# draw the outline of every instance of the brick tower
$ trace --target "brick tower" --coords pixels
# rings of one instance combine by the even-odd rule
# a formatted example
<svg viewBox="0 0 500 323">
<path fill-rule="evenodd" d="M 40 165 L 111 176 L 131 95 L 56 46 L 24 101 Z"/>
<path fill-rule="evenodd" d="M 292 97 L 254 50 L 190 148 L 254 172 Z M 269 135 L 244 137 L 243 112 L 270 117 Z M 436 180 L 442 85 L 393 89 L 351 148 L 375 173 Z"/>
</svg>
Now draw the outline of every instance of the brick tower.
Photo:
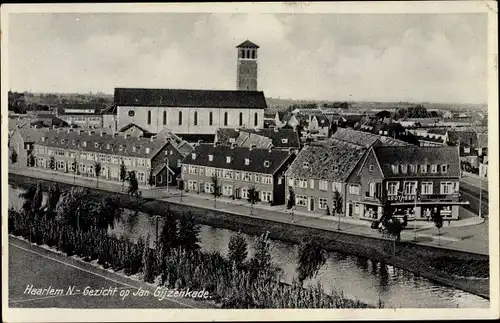
<svg viewBox="0 0 500 323">
<path fill-rule="evenodd" d="M 237 66 L 237 90 L 244 91 L 257 91 L 257 72 L 258 68 L 257 63 L 257 51 L 259 47 L 255 44 L 247 40 L 246 41 L 237 46 L 238 51 Z"/>
</svg>

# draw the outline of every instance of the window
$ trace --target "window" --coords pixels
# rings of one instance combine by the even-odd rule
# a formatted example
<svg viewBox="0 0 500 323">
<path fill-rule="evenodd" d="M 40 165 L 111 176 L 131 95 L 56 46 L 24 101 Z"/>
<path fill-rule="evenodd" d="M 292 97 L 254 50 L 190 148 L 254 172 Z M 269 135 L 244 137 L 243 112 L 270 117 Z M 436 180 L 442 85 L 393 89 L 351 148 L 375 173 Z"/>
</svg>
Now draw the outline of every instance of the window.
<svg viewBox="0 0 500 323">
<path fill-rule="evenodd" d="M 196 127 L 198 124 L 198 114 L 195 110 L 194 115 L 194 119 L 193 123 Z"/>
<path fill-rule="evenodd" d="M 354 206 L 354 213 L 355 215 L 359 215 L 360 213 L 360 208 L 358 203 L 355 203 Z"/>
<path fill-rule="evenodd" d="M 307 188 L 307 180 L 304 180 L 300 179 L 298 180 L 299 182 L 299 187 L 302 188 Z"/>
<path fill-rule="evenodd" d="M 401 173 L 406 174 L 408 169 L 408 165 L 401 165 Z"/>
<path fill-rule="evenodd" d="M 397 195 L 398 194 L 399 186 L 399 182 L 388 182 L 387 185 L 388 195 L 393 196 Z"/>
<path fill-rule="evenodd" d="M 440 186 L 440 190 L 441 194 L 451 194 L 455 191 L 453 189 L 454 187 L 454 186 L 452 182 L 441 182 Z"/>
<path fill-rule="evenodd" d="M 243 114 L 241 111 L 239 114 L 239 126 L 242 126 L 243 124 Z"/>
<path fill-rule="evenodd" d="M 266 160 L 265 162 L 264 160 L 264 167 L 266 167 L 266 168 L 270 167 L 270 161 Z"/>
<path fill-rule="evenodd" d="M 231 163 L 231 158 L 232 157 L 228 156 L 226 158 L 226 163 Z"/>
<path fill-rule="evenodd" d="M 392 171 L 394 174 L 398 174 L 398 167 L 399 169 L 398 165 L 391 165 Z"/>
<path fill-rule="evenodd" d="M 332 191 L 336 191 L 340 193 L 342 189 L 342 184 L 339 182 L 332 182 Z"/>
<path fill-rule="evenodd" d="M 167 112 L 165 111 L 163 111 L 163 125 L 166 125 L 167 123 Z"/>
<path fill-rule="evenodd" d="M 233 193 L 233 187 L 229 185 L 224 185 L 223 188 L 223 195 L 227 196 L 231 196 Z"/>
<path fill-rule="evenodd" d="M 357 185 L 351 185 L 353 184 L 349 185 L 349 193 L 353 195 L 359 195 L 359 186 Z"/>
<path fill-rule="evenodd" d="M 328 204 L 327 203 L 327 199 L 325 198 L 319 198 L 319 209 L 327 209 Z"/>
<path fill-rule="evenodd" d="M 243 199 L 247 199 L 248 197 L 248 188 L 241 188 L 241 198 Z"/>
<path fill-rule="evenodd" d="M 189 174 L 197 174 L 198 169 L 197 166 L 189 165 Z"/>
<path fill-rule="evenodd" d="M 288 181 L 288 185 L 292 187 L 296 186 L 295 185 L 295 180 L 292 178 L 291 177 Z"/>
<path fill-rule="evenodd" d="M 258 113 L 255 113 L 254 116 L 254 126 L 256 126 L 257 128 L 258 124 Z"/>
<path fill-rule="evenodd" d="M 177 162 L 177 167 L 181 167 L 182 161 L 181 163 L 181 159 L 178 159 Z"/>
<path fill-rule="evenodd" d="M 309 162 L 303 162 L 303 168 L 308 169 L 310 166 Z"/>
<path fill-rule="evenodd" d="M 375 195 L 376 187 L 376 183 L 371 182 L 370 184 L 369 182 L 369 195 L 370 197 L 374 197 Z"/>
<path fill-rule="evenodd" d="M 128 116 L 131 117 L 135 116 L 135 111 L 133 110 L 129 110 L 128 112 Z"/>
<path fill-rule="evenodd" d="M 444 164 L 442 165 L 441 166 L 441 171 L 442 173 L 446 173 L 448 169 L 448 165 Z"/>
<path fill-rule="evenodd" d="M 244 172 L 243 175 L 242 180 L 245 181 L 250 181 L 250 174 L 246 172 Z"/>
<path fill-rule="evenodd" d="M 191 180 L 189 180 L 188 183 L 188 190 L 197 190 L 197 181 Z"/>
<path fill-rule="evenodd" d="M 260 182 L 260 175 L 258 174 L 254 174 L 254 180 L 257 184 L 258 183 Z"/>
<path fill-rule="evenodd" d="M 240 172 L 235 172 L 235 178 L 236 180 L 240 180 Z"/>
<path fill-rule="evenodd" d="M 250 163 L 250 159 L 246 158 L 245 159 L 245 165 L 249 165 Z"/>
<path fill-rule="evenodd" d="M 221 178 L 222 176 L 222 169 L 217 169 L 216 172 L 218 178 Z"/>
<path fill-rule="evenodd" d="M 420 165 L 420 173 L 427 173 L 427 165 Z"/>
<path fill-rule="evenodd" d="M 434 164 L 432 165 L 431 166 L 431 173 L 437 173 L 437 171 L 438 165 Z"/>
<path fill-rule="evenodd" d="M 145 160 L 141 158 L 142 159 L 138 159 L 138 164 L 137 162 L 138 166 L 140 166 L 144 167 L 145 165 Z"/>
<path fill-rule="evenodd" d="M 422 182 L 422 189 L 421 187 L 422 194 L 426 195 L 430 195 L 433 194 L 433 183 L 431 182 Z"/>
<path fill-rule="evenodd" d="M 262 178 L 262 183 L 265 184 L 272 184 L 273 179 L 271 175 L 264 175 Z"/>
<path fill-rule="evenodd" d="M 182 111 L 179 111 L 178 116 L 178 125 L 182 125 L 183 120 L 182 119 Z"/>
<path fill-rule="evenodd" d="M 213 155 L 208 155 L 208 157 L 209 161 L 213 161 Z"/>
<path fill-rule="evenodd" d="M 236 142 L 235 141 L 235 138 L 229 138 L 229 142 L 232 143 Z"/>
<path fill-rule="evenodd" d="M 223 177 L 227 179 L 232 179 L 233 177 L 233 172 L 234 171 L 230 170 L 225 169 L 223 172 Z"/>
<path fill-rule="evenodd" d="M 264 202 L 268 202 L 272 201 L 272 192 L 267 191 L 263 191 L 262 193 L 261 191 L 261 200 Z"/>
<path fill-rule="evenodd" d="M 411 182 L 405 182 L 404 185 L 404 194 L 407 195 L 412 195 L 416 194 L 416 192 L 417 182 L 413 181 Z"/>
<path fill-rule="evenodd" d="M 210 112 L 209 115 L 209 125 L 212 126 L 213 124 L 213 112 Z"/>
<path fill-rule="evenodd" d="M 196 153 L 192 153 L 191 156 L 192 156 L 192 160 L 195 160 L 196 158 Z"/>
<path fill-rule="evenodd" d="M 145 180 L 145 173 L 143 172 L 138 172 L 138 181 L 140 182 L 144 182 Z"/>
<path fill-rule="evenodd" d="M 319 183 L 319 190 L 323 191 L 327 191 L 328 189 L 328 182 L 324 180 L 320 180 Z"/>
<path fill-rule="evenodd" d="M 369 165 L 369 171 L 372 172 L 374 171 L 374 165 Z"/>
<path fill-rule="evenodd" d="M 211 168 L 207 167 L 206 170 L 205 174 L 207 177 L 211 177 L 213 176 L 215 172 L 214 168 Z"/>
<path fill-rule="evenodd" d="M 412 173 L 416 173 L 417 171 L 417 165 L 411 164 L 410 166 L 409 164 L 410 172 Z"/>
<path fill-rule="evenodd" d="M 468 147 L 464 147 L 464 153 L 470 153 L 470 148 Z"/>
<path fill-rule="evenodd" d="M 227 126 L 228 124 L 228 112 L 224 112 L 224 126 Z"/>
<path fill-rule="evenodd" d="M 299 206 L 306 206 L 307 204 L 307 197 L 305 196 L 297 195 L 296 198 L 296 205 Z"/>
<path fill-rule="evenodd" d="M 151 112 L 152 111 L 148 110 L 147 117 L 147 122 L 149 126 L 151 123 Z"/>
<path fill-rule="evenodd" d="M 185 166 L 183 166 L 183 172 L 186 173 L 187 173 L 187 167 Z"/>
<path fill-rule="evenodd" d="M 314 179 L 310 179 L 309 182 L 310 188 L 313 189 L 314 189 Z"/>
<path fill-rule="evenodd" d="M 207 193 L 213 193 L 214 191 L 214 184 L 212 183 L 207 183 L 209 182 L 205 183 L 204 191 Z"/>
<path fill-rule="evenodd" d="M 288 142 L 288 138 L 284 138 L 280 141 L 284 144 L 287 144 Z"/>
</svg>

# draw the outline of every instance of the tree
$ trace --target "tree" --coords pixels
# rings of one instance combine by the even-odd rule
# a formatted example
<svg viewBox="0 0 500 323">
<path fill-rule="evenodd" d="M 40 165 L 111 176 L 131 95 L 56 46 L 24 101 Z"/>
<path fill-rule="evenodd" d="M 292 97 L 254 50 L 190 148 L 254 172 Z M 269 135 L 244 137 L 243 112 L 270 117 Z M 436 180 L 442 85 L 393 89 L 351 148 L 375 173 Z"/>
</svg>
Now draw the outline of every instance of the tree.
<svg viewBox="0 0 500 323">
<path fill-rule="evenodd" d="M 254 246 L 255 253 L 250 262 L 250 266 L 252 270 L 255 275 L 264 274 L 269 274 L 271 269 L 271 261 L 270 246 L 270 242 L 268 238 L 268 233 L 263 234 L 256 239 Z"/>
<path fill-rule="evenodd" d="M 94 168 L 96 179 L 96 187 L 98 187 L 99 182 L 99 178 L 101 174 L 101 163 L 97 161 L 94 164 Z"/>
<path fill-rule="evenodd" d="M 73 161 L 73 166 L 74 164 L 73 168 L 74 178 L 74 183 L 76 183 L 76 176 L 78 171 L 79 165 L 76 159 L 76 156 Z"/>
<path fill-rule="evenodd" d="M 10 159 L 12 164 L 16 164 L 18 160 L 18 155 L 15 149 L 12 149 L 12 151 L 10 155 Z"/>
<path fill-rule="evenodd" d="M 123 209 L 120 205 L 118 196 L 109 196 L 99 201 L 95 218 L 95 224 L 96 228 L 103 230 L 113 229 L 115 224 L 121 217 L 123 213 Z"/>
<path fill-rule="evenodd" d="M 196 223 L 194 215 L 192 212 L 188 212 L 178 219 L 178 235 L 177 239 L 179 244 L 181 248 L 189 252 L 196 250 L 200 248 L 199 244 L 200 240 L 198 236 L 199 235 L 200 227 Z"/>
<path fill-rule="evenodd" d="M 304 280 L 315 277 L 320 269 L 326 262 L 326 254 L 325 250 L 321 247 L 321 243 L 311 238 L 303 240 L 299 248 L 297 266 L 298 280 L 303 284 Z"/>
<path fill-rule="evenodd" d="M 342 208 L 342 198 L 339 192 L 338 192 L 336 188 L 333 192 L 332 197 L 332 204 L 333 216 L 338 215 L 338 225 L 337 229 L 340 230 L 340 214 L 339 210 L 343 209 Z"/>
<path fill-rule="evenodd" d="M 54 170 L 56 166 L 56 164 L 54 156 L 51 156 L 49 162 L 49 168 L 52 170 Z"/>
<path fill-rule="evenodd" d="M 142 255 L 143 272 L 144 276 L 144 281 L 148 283 L 153 283 L 154 281 L 154 258 L 153 253 L 150 247 L 150 240 L 149 233 L 146 239 Z"/>
<path fill-rule="evenodd" d="M 249 188 L 247 194 L 248 194 L 248 198 L 247 199 L 250 204 L 251 208 L 251 213 L 249 214 L 253 215 L 253 205 L 260 201 L 259 192 L 256 190 L 255 186 L 253 186 Z"/>
<path fill-rule="evenodd" d="M 214 197 L 214 208 L 216 208 L 216 199 L 222 195 L 219 182 L 218 176 L 215 173 L 211 178 L 211 179 L 213 186 L 213 190 L 212 194 Z"/>
<path fill-rule="evenodd" d="M 376 119 L 382 119 L 389 118 L 391 117 L 391 113 L 389 111 L 385 110 L 382 110 L 384 111 L 377 112 L 375 116 L 378 118 Z"/>
<path fill-rule="evenodd" d="M 228 246 L 229 251 L 228 252 L 228 257 L 231 263 L 235 264 L 237 268 L 241 267 L 246 259 L 248 254 L 247 247 L 247 243 L 243 235 L 239 232 L 236 234 L 231 236 Z"/>
<path fill-rule="evenodd" d="M 153 173 L 153 172 L 151 169 L 149 172 L 148 181 L 148 185 L 152 188 L 155 184 L 155 179 Z"/>
<path fill-rule="evenodd" d="M 31 186 L 24 192 L 19 195 L 23 200 L 22 210 L 31 217 L 39 216 L 39 212 L 43 202 L 43 191 L 40 182 L 35 185 Z"/>
<path fill-rule="evenodd" d="M 443 226 L 443 219 L 441 214 L 439 213 L 441 212 L 433 212 L 432 217 L 432 219 L 435 225 L 438 230 L 438 242 L 439 246 L 441 244 L 440 239 L 440 230 Z"/>
<path fill-rule="evenodd" d="M 183 193 L 183 192 L 185 188 L 185 184 L 183 179 L 179 178 L 177 184 L 178 184 L 178 188 L 180 191 L 180 200 L 182 203 Z"/>
<path fill-rule="evenodd" d="M 98 204 L 95 196 L 91 195 L 89 188 L 72 188 L 72 189 L 64 193 L 57 204 L 56 211 L 58 220 L 65 225 L 69 225 L 78 230 L 87 231 L 95 225 L 95 215 L 98 209 Z"/>
<path fill-rule="evenodd" d="M 127 179 L 129 184 L 127 193 L 132 196 L 135 196 L 137 199 L 137 203 L 138 203 L 140 195 L 140 193 L 137 179 L 135 171 L 129 171 L 128 174 Z"/>
<path fill-rule="evenodd" d="M 288 191 L 289 191 L 287 203 L 287 209 L 290 209 L 291 211 L 291 220 L 292 224 L 294 221 L 294 217 L 293 219 L 294 213 L 294 208 L 296 204 L 296 199 L 294 190 L 292 186 L 289 186 Z"/>
<path fill-rule="evenodd" d="M 124 184 L 127 179 L 127 175 L 128 173 L 125 165 L 123 160 L 121 160 L 119 176 L 120 177 L 120 181 L 122 181 L 122 192 L 124 189 Z"/>
<path fill-rule="evenodd" d="M 49 187 L 47 202 L 46 209 L 45 207 L 46 214 L 50 217 L 54 217 L 56 214 L 56 208 L 62 194 L 61 190 L 57 182 Z"/>
</svg>

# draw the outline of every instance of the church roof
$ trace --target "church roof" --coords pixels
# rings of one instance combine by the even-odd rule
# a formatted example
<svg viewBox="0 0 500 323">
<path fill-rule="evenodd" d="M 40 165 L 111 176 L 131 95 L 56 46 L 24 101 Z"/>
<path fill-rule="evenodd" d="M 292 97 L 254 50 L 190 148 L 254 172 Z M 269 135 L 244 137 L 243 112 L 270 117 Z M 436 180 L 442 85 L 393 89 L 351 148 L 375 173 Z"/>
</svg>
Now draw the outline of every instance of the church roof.
<svg viewBox="0 0 500 323">
<path fill-rule="evenodd" d="M 114 97 L 115 105 L 120 106 L 134 106 L 189 107 L 204 108 L 202 107 L 231 108 L 250 108 L 263 109 L 267 107 L 263 92 L 259 91 L 240 91 L 218 90 L 197 90 L 175 89 L 157 89 L 135 88 L 115 88 Z"/>
<path fill-rule="evenodd" d="M 236 47 L 237 48 L 259 48 L 259 46 L 255 44 L 248 40 L 245 41 Z"/>
</svg>

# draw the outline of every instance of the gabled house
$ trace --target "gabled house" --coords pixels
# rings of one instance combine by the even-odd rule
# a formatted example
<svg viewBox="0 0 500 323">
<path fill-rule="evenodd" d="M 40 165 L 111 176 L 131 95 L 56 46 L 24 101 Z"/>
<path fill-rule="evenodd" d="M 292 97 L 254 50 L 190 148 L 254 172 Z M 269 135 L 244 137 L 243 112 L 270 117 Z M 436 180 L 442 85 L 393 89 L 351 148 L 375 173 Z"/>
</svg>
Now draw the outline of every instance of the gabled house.
<svg viewBox="0 0 500 323">
<path fill-rule="evenodd" d="M 310 119 L 309 124 L 307 129 L 310 134 L 317 133 L 317 135 L 325 138 L 329 137 L 330 131 L 330 122 L 328 118 L 323 114 L 315 114 L 310 117 Z"/>
<path fill-rule="evenodd" d="M 278 205 L 286 203 L 284 199 L 286 186 L 284 173 L 296 155 L 285 150 L 238 147 L 234 144 L 227 146 L 219 145 L 217 142 L 213 144 L 200 144 L 188 155 L 182 160 L 182 178 L 185 184 L 185 190 L 204 194 L 213 194 L 214 188 L 213 176 L 217 177 L 222 196 L 235 199 L 247 199 L 249 188 L 255 188 L 258 193 L 262 203 L 268 203 L 272 205 Z"/>
<path fill-rule="evenodd" d="M 8 143 L 9 149 L 9 164 L 11 161 L 10 156 L 14 150 L 17 155 L 17 160 L 16 164 L 24 167 L 28 166 L 28 159 L 29 155 L 33 153 L 34 145 L 39 138 L 42 137 L 47 130 L 45 129 L 41 129 L 25 126 L 14 129 Z"/>
<path fill-rule="evenodd" d="M 383 213 L 383 208 L 386 201 L 395 209 L 393 216 L 402 216 L 407 215 L 409 219 L 429 219 L 433 213 L 438 212 L 446 219 L 458 219 L 459 213 L 459 206 L 468 203 L 460 202 L 459 197 L 460 164 L 458 151 L 457 147 L 423 147 L 411 146 L 407 147 L 391 146 L 375 146 L 370 148 L 362 162 L 358 164 L 347 180 L 346 200 L 347 206 L 346 215 L 354 218 L 370 220 L 380 219 Z"/>
<path fill-rule="evenodd" d="M 118 130 L 118 132 L 131 135 L 133 137 L 149 137 L 153 135 L 153 134 L 148 131 L 147 130 L 142 128 L 135 124 L 132 123 L 125 126 Z"/>
<path fill-rule="evenodd" d="M 277 149 L 299 151 L 301 146 L 298 132 L 292 129 L 280 129 L 276 128 L 272 129 L 249 129 L 219 128 L 216 133 L 216 137 L 214 142 L 218 142 L 220 145 L 227 146 L 235 142 L 237 146 L 245 147 L 249 147 L 253 145 L 257 148 L 261 148 L 266 149 L 272 146 Z"/>
</svg>

